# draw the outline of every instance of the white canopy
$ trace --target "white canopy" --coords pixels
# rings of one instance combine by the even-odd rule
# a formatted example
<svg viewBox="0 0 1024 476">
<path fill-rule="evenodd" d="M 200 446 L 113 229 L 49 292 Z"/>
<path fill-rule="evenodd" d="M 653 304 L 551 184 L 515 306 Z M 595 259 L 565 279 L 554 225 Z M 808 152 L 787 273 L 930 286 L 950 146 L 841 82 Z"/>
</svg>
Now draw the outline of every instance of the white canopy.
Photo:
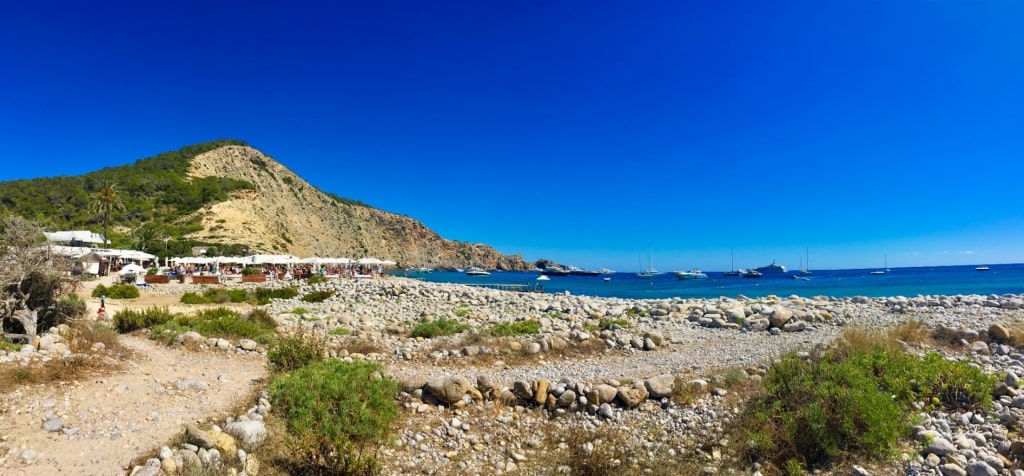
<svg viewBox="0 0 1024 476">
<path fill-rule="evenodd" d="M 70 242 L 93 243 L 99 243 L 101 244 L 105 242 L 102 235 L 85 230 L 76 230 L 73 231 L 44 232 L 47 240 L 55 242 Z"/>
<path fill-rule="evenodd" d="M 141 272 L 145 271 L 145 268 L 134 263 L 132 263 L 125 266 L 120 270 L 119 269 L 118 274 L 124 275 L 125 274 L 137 274 Z"/>
<path fill-rule="evenodd" d="M 376 258 L 369 257 L 365 258 L 360 258 L 357 262 L 362 265 L 377 265 L 384 264 L 384 261 Z"/>
</svg>

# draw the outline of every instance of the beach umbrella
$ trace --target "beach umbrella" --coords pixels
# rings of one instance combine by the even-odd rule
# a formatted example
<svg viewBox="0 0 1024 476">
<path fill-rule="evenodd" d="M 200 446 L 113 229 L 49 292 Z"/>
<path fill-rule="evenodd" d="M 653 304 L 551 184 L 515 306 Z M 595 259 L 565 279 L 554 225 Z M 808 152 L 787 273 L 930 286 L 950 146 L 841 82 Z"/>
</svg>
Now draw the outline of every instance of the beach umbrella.
<svg viewBox="0 0 1024 476">
<path fill-rule="evenodd" d="M 360 258 L 356 263 L 363 265 L 379 265 L 385 263 L 381 260 L 376 258 L 369 257 L 367 258 Z"/>
</svg>

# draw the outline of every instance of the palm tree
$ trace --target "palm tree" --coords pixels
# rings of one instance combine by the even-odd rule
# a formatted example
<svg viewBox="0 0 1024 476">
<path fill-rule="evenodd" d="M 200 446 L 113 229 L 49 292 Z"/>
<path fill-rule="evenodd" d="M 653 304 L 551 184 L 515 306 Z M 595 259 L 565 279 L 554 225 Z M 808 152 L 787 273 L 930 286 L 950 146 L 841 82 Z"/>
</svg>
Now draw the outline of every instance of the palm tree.
<svg viewBox="0 0 1024 476">
<path fill-rule="evenodd" d="M 96 193 L 93 204 L 93 208 L 103 214 L 104 222 L 104 239 L 108 248 L 110 244 L 109 233 L 109 226 L 112 213 L 116 210 L 124 210 L 123 204 L 118 196 L 115 183 L 109 182 Z"/>
</svg>

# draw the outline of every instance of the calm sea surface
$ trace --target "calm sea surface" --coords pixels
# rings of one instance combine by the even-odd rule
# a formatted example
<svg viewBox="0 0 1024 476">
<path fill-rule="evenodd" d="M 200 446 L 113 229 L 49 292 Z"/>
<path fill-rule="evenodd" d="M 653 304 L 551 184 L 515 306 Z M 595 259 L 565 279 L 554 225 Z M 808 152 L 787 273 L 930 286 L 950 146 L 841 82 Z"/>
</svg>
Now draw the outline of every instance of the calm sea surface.
<svg viewBox="0 0 1024 476">
<path fill-rule="evenodd" d="M 434 282 L 477 284 L 541 284 L 547 293 L 559 293 L 567 291 L 574 295 L 584 295 L 638 299 L 735 297 L 739 295 L 753 297 L 797 295 L 807 297 L 822 295 L 836 297 L 865 296 L 869 297 L 976 294 L 1024 294 L 1024 264 L 991 265 L 989 271 L 976 271 L 974 266 L 954 266 L 907 268 L 892 268 L 886 275 L 872 275 L 869 269 L 837 270 L 814 270 L 807 280 L 791 278 L 793 273 L 781 275 L 765 275 L 760 278 L 726 277 L 720 272 L 707 272 L 709 279 L 681 281 L 668 271 L 649 280 L 636 278 L 633 273 L 618 273 L 600 276 L 552 276 L 548 281 L 537 281 L 538 274 L 534 272 L 493 272 L 488 276 L 472 277 L 456 272 L 408 273 L 408 277 Z"/>
</svg>

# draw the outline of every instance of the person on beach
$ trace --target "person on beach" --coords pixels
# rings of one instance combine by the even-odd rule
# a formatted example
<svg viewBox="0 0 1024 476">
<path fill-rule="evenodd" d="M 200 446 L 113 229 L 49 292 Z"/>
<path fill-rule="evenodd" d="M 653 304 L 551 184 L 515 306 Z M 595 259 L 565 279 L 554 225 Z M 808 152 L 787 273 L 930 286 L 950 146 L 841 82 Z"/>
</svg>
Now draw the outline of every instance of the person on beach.
<svg viewBox="0 0 1024 476">
<path fill-rule="evenodd" d="M 105 321 L 109 319 L 109 318 L 104 307 L 100 307 L 97 311 L 97 315 L 96 320 L 99 321 Z"/>
<path fill-rule="evenodd" d="M 101 309 L 105 309 L 105 295 L 101 295 L 100 306 Z"/>
</svg>

